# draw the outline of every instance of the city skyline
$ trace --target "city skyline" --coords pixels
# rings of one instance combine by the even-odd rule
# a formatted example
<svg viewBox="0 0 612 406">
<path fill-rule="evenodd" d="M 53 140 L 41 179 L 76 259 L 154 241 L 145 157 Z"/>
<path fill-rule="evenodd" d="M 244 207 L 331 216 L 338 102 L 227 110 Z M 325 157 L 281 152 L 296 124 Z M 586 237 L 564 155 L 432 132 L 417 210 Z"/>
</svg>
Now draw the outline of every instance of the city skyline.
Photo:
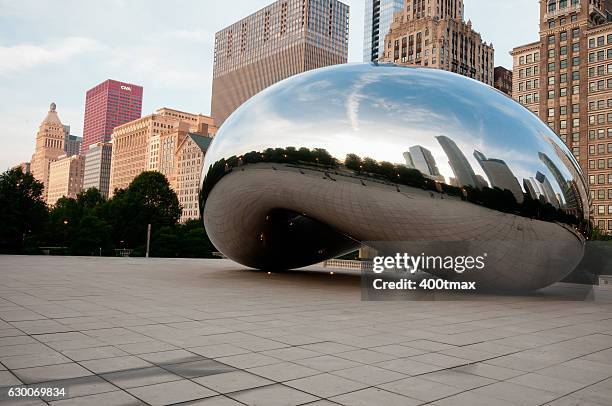
<svg viewBox="0 0 612 406">
<path fill-rule="evenodd" d="M 0 142 L 11 147 L 0 151 L 0 166 L 6 169 L 29 159 L 34 145 L 34 138 L 40 119 L 48 109 L 48 104 L 55 101 L 62 113 L 62 121 L 71 126 L 73 134 L 81 136 L 86 90 L 107 79 L 138 83 L 145 88 L 142 112 L 146 115 L 165 105 L 196 113 L 209 114 L 212 83 L 214 32 L 269 4 L 270 0 L 236 1 L 231 7 L 218 4 L 206 7 L 196 2 L 174 9 L 149 7 L 142 2 L 113 1 L 112 6 L 103 9 L 99 5 L 78 3 L 44 4 L 26 1 L 19 4 L 0 0 L 0 62 L 0 82 L 4 101 L 0 102 L 0 111 L 7 120 L 4 131 L 0 133 Z M 466 0 L 466 12 L 496 49 L 496 65 L 511 67 L 512 59 L 507 53 L 515 44 L 527 42 L 537 33 L 538 5 L 534 0 L 520 0 L 520 4 L 509 5 L 502 1 Z M 364 0 L 344 0 L 350 7 L 349 62 L 361 62 L 363 57 Z M 150 20 L 164 20 L 163 29 L 150 30 Z M 490 19 L 492 13 L 505 16 L 502 20 Z M 50 8 L 71 12 L 52 14 Z M 85 17 L 92 15 L 98 16 L 93 23 Z M 147 35 L 135 35 L 146 28 Z"/>
</svg>

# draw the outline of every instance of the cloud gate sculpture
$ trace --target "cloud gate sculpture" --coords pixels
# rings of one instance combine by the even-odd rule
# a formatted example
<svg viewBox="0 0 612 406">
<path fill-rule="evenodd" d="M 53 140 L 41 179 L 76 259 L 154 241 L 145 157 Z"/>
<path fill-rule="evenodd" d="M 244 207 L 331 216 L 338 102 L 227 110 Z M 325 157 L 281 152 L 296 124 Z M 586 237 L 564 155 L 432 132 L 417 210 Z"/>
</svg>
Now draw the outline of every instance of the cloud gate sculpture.
<svg viewBox="0 0 612 406">
<path fill-rule="evenodd" d="M 464 273 L 436 268 L 427 272 L 446 279 L 477 281 L 481 288 L 532 291 L 560 280 L 574 269 L 583 256 L 585 239 L 589 232 L 589 195 L 579 165 L 562 140 L 532 113 L 492 87 L 459 75 L 438 70 L 370 64 L 349 64 L 314 70 L 285 80 L 252 97 L 224 123 L 205 156 L 200 196 L 204 222 L 211 241 L 226 256 L 246 266 L 262 269 L 290 269 L 311 265 L 354 250 L 365 244 L 384 256 L 407 252 L 413 255 L 468 256 L 484 255 L 487 259 L 485 269 Z"/>
</svg>

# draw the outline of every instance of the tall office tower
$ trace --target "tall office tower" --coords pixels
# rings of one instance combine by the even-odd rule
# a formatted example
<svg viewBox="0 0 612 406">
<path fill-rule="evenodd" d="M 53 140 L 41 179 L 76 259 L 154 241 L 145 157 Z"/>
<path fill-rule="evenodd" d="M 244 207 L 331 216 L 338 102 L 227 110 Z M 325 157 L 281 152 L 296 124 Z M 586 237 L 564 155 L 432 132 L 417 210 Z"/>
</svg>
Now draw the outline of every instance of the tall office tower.
<svg viewBox="0 0 612 406">
<path fill-rule="evenodd" d="M 82 191 L 83 180 L 84 158 L 80 155 L 76 155 L 69 157 L 64 155 L 57 160 L 50 163 L 47 205 L 54 205 L 61 197 L 76 198 L 77 194 Z"/>
<path fill-rule="evenodd" d="M 493 86 L 494 82 L 494 47 L 483 41 L 480 34 L 473 30 L 471 21 L 465 22 L 463 18 L 463 0 L 406 0 L 404 9 L 394 15 L 394 19 L 388 32 L 384 36 L 384 47 L 381 51 L 379 57 L 380 61 L 404 65 L 422 66 L 450 71 L 478 80 Z"/>
<path fill-rule="evenodd" d="M 192 133 L 188 133 L 178 146 L 175 153 L 176 167 L 176 185 L 174 189 L 177 194 L 180 203 L 183 209 L 180 221 L 184 222 L 190 219 L 196 219 L 200 217 L 199 204 L 199 183 L 203 165 L 204 156 L 212 140 L 211 136 Z"/>
<path fill-rule="evenodd" d="M 167 175 L 168 168 L 173 165 L 173 158 L 168 155 L 168 150 L 174 149 L 170 145 L 175 146 L 178 142 L 175 137 L 168 137 L 168 135 L 182 131 L 197 131 L 213 124 L 212 117 L 182 112 L 167 108 L 157 109 L 154 114 L 126 123 L 115 128 L 112 134 L 112 147 L 111 170 L 109 190 L 109 195 L 112 195 L 115 189 L 126 188 L 137 175 L 144 171 L 159 171 Z"/>
<path fill-rule="evenodd" d="M 112 148 L 112 144 L 100 142 L 95 144 L 90 145 L 88 150 L 84 154 L 84 165 L 83 186 L 83 190 L 94 188 L 98 189 L 103 197 L 108 198 L 109 194 L 110 172 Z"/>
<path fill-rule="evenodd" d="M 100 142 L 109 142 L 114 128 L 127 122 L 137 119 L 141 117 L 143 88 L 133 84 L 125 83 L 109 79 L 95 86 L 86 92 L 85 111 L 83 133 L 83 139 L 81 148 L 81 152 L 85 153 L 88 149 L 90 145 Z"/>
<path fill-rule="evenodd" d="M 346 63 L 348 54 L 348 33 L 349 7 L 337 0 L 279 0 L 216 33 L 215 42 L 211 111 L 216 124 L 220 126 L 231 113 L 252 96 L 273 84 L 290 76 L 313 69 L 330 65 Z"/>
<path fill-rule="evenodd" d="M 553 129 L 572 151 L 587 177 L 593 206 L 592 210 L 594 225 L 612 234 L 612 26 L 611 22 L 612 0 L 542 0 L 540 4 L 540 24 L 539 41 L 513 48 L 513 97 L 535 113 Z"/>
<path fill-rule="evenodd" d="M 30 168 L 32 174 L 35 178 L 43 183 L 44 187 L 43 198 L 47 199 L 50 163 L 57 160 L 61 156 L 65 154 L 64 149 L 65 134 L 63 126 L 56 111 L 56 103 L 51 103 L 49 112 L 40 125 L 36 137 L 36 144 L 35 151 L 32 157 Z"/>
<path fill-rule="evenodd" d="M 383 53 L 385 36 L 389 29 L 393 20 L 394 13 L 402 10 L 404 4 L 404 0 L 365 0 L 364 28 L 364 45 L 363 62 L 376 62 L 379 58 L 379 54 Z"/>
<path fill-rule="evenodd" d="M 505 68 L 501 66 L 494 67 L 494 87 L 499 90 L 508 95 L 508 96 L 512 96 L 512 71 Z"/>
</svg>

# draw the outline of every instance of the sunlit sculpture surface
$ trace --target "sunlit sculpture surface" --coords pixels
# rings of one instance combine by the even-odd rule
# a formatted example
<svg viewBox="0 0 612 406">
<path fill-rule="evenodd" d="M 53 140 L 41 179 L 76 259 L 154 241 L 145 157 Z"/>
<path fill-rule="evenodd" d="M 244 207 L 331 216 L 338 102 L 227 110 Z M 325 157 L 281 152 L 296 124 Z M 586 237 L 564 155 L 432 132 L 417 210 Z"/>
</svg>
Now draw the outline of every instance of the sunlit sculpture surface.
<svg viewBox="0 0 612 406">
<path fill-rule="evenodd" d="M 471 79 L 439 70 L 368 64 L 349 64 L 320 69 L 289 78 L 252 97 L 224 123 L 205 156 L 200 199 L 205 226 L 213 244 L 228 257 L 247 266 L 262 269 L 290 269 L 314 264 L 367 245 L 384 255 L 407 252 L 413 255 L 487 255 L 486 269 L 476 272 L 429 271 L 448 280 L 476 280 L 480 287 L 529 291 L 557 282 L 573 270 L 583 256 L 585 237 L 589 231 L 588 194 L 578 163 L 560 139 L 532 113 L 497 90 Z"/>
</svg>

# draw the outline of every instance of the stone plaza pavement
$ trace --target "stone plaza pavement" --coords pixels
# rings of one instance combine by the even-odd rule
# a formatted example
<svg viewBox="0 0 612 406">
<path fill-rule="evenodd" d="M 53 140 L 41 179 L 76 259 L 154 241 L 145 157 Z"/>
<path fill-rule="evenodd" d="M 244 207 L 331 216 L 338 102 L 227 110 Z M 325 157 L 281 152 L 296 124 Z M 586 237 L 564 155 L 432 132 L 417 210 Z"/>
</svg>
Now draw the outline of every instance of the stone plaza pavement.
<svg viewBox="0 0 612 406">
<path fill-rule="evenodd" d="M 455 301 L 361 302 L 358 276 L 313 269 L 273 274 L 246 269 L 227 260 L 209 260 L 0 256 L 0 404 L 105 405 L 283 405 L 402 405 L 472 406 L 511 405 L 600 406 L 612 404 L 612 304 L 608 301 L 571 301 L 552 293 L 527 296 L 483 296 Z M 65 399 L 7 400 L 8 387 L 24 384 L 67 389 Z"/>
</svg>

